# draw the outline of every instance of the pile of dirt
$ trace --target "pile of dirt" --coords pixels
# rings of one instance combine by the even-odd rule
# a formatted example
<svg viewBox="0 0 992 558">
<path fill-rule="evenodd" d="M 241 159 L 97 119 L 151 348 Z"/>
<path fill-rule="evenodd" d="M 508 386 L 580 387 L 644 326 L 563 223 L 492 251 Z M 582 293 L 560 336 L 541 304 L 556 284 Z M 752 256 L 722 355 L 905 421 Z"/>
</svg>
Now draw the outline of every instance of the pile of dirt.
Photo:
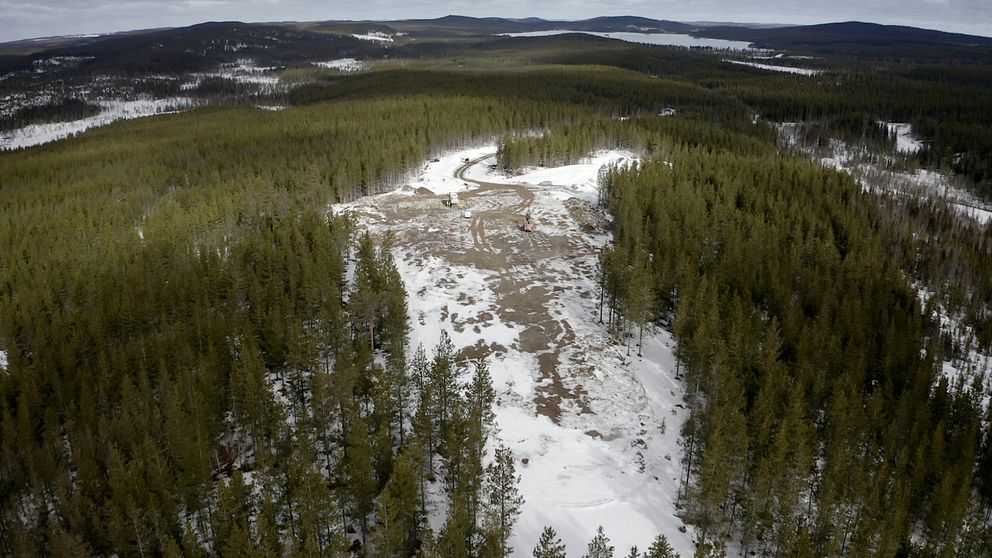
<svg viewBox="0 0 992 558">
<path fill-rule="evenodd" d="M 585 233 L 600 233 L 606 231 L 609 223 L 605 211 L 584 200 L 572 196 L 563 203 L 570 215 Z"/>
</svg>

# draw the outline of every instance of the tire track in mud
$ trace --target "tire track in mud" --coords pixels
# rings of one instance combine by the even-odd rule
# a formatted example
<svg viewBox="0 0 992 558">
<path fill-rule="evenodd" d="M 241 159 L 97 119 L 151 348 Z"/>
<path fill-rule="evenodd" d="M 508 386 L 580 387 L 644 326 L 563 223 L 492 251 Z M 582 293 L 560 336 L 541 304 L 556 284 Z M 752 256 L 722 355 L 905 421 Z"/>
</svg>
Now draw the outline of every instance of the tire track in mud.
<svg viewBox="0 0 992 558">
<path fill-rule="evenodd" d="M 486 256 L 499 276 L 499 283 L 494 289 L 502 307 L 493 309 L 504 318 L 524 326 L 520 336 L 521 350 L 536 354 L 542 382 L 537 388 L 534 402 L 538 413 L 547 416 L 556 423 L 560 422 L 562 401 L 567 400 L 575 402 L 581 413 L 591 413 L 581 385 L 571 389 L 563 383 L 559 370 L 563 350 L 575 342 L 576 335 L 566 320 L 559 321 L 552 317 L 548 307 L 551 297 L 550 289 L 541 285 L 537 276 L 520 272 L 521 264 L 531 267 L 535 265 L 535 258 L 522 253 L 523 262 L 514 262 L 512 273 L 508 254 L 496 251 L 488 239 L 487 229 L 510 222 L 528 248 L 551 252 L 551 242 L 547 235 L 540 231 L 524 233 L 522 229 L 526 211 L 532 207 L 535 196 L 533 189 L 523 185 L 496 183 L 477 180 L 464 176 L 469 169 L 495 155 L 489 154 L 464 163 L 454 174 L 454 178 L 477 187 L 462 194 L 462 198 L 478 198 L 490 192 L 516 194 L 520 201 L 506 206 L 496 199 L 493 207 L 471 213 L 470 231 L 475 249 Z M 520 277 L 530 275 L 525 280 Z"/>
<path fill-rule="evenodd" d="M 465 163 L 455 171 L 455 178 L 469 184 L 473 184 L 477 187 L 464 193 L 462 198 L 473 198 L 489 192 L 512 192 L 519 196 L 520 202 L 504 208 L 498 201 L 495 208 L 478 211 L 472 214 L 470 226 L 470 231 L 475 249 L 492 254 L 496 254 L 486 237 L 486 224 L 491 225 L 498 221 L 509 221 L 515 224 L 521 223 L 524 217 L 522 213 L 532 205 L 534 198 L 534 193 L 523 185 L 493 183 L 472 179 L 465 176 L 466 171 L 475 165 L 496 155 L 489 154 Z"/>
</svg>

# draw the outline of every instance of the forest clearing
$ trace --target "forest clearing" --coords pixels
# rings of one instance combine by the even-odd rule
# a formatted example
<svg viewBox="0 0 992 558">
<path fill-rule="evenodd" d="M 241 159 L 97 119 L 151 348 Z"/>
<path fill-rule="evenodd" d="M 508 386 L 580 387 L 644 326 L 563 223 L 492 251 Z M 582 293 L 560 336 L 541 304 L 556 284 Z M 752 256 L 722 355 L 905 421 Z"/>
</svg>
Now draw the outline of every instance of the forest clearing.
<svg viewBox="0 0 992 558">
<path fill-rule="evenodd" d="M 680 533 L 681 520 L 675 516 L 680 461 L 679 430 L 684 420 L 681 385 L 677 380 L 671 334 L 660 329 L 644 337 L 643 358 L 637 358 L 636 336 L 629 350 L 599 322 L 597 260 L 600 248 L 611 240 L 607 232 L 588 233 L 574 220 L 567 206 L 579 199 L 591 207 L 597 200 L 596 173 L 604 163 L 631 161 L 632 154 L 618 151 L 600 152 L 581 164 L 525 171 L 522 175 L 507 178 L 491 168 L 495 145 L 448 153 L 427 165 L 417 180 L 396 191 L 334 206 L 335 213 L 350 213 L 373 235 L 394 233 L 394 257 L 408 292 L 411 321 L 410 350 L 434 347 L 443 329 L 461 350 L 458 356 L 466 380 L 469 360 L 487 358 L 496 391 L 496 434 L 489 444 L 488 458 L 500 442 L 513 450 L 526 504 L 510 543 L 521 553 L 532 547 L 544 525 L 553 525 L 569 550 L 580 551 L 600 524 L 619 550 L 634 545 L 645 548 L 657 532 L 668 533 L 673 547 L 685 557 L 695 552 L 690 534 Z M 472 210 L 471 222 L 463 218 L 460 210 L 445 207 L 442 200 L 456 190 L 463 206 Z M 520 227 L 528 211 L 539 226 L 535 232 L 525 235 Z M 433 513 L 434 528 L 440 530 L 444 514 Z"/>
</svg>

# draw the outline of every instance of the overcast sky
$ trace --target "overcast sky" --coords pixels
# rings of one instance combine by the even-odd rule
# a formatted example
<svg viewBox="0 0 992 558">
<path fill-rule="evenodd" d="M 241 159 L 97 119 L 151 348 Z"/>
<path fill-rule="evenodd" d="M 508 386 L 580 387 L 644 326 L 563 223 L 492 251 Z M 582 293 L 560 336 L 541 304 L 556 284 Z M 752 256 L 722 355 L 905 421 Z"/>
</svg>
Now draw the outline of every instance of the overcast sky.
<svg viewBox="0 0 992 558">
<path fill-rule="evenodd" d="M 381 0 L 348 1 L 334 0 L 0 0 L 0 41 L 58 35 L 99 33 L 157 27 L 181 26 L 207 21 L 294 21 L 345 19 L 377 19 L 433 18 L 451 14 L 478 16 L 521 17 L 534 16 L 550 19 L 581 19 L 602 15 L 630 15 L 686 21 L 702 20 L 807 24 L 851 20 L 908 25 L 981 35 L 992 36 L 992 0 L 626 0 L 598 1 L 572 0 L 535 2 L 526 0 L 489 0 L 485 2 L 462 0 L 406 0 L 401 2 Z"/>
</svg>

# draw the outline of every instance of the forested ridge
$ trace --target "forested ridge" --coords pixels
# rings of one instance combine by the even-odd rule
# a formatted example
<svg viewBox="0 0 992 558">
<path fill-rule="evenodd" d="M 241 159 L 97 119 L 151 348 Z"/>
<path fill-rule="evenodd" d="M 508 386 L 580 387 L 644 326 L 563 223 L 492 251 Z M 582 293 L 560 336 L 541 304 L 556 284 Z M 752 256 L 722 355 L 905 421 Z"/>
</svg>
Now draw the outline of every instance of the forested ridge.
<svg viewBox="0 0 992 558">
<path fill-rule="evenodd" d="M 980 170 L 990 99 L 962 72 L 963 84 L 928 73 L 912 80 L 920 89 L 893 98 L 883 79 L 858 74 L 833 86 L 792 76 L 733 79 L 739 69 L 712 80 L 657 75 L 662 67 L 683 67 L 695 53 L 662 54 L 601 67 L 624 53 L 611 44 L 581 60 L 542 60 L 538 66 L 393 68 L 352 76 L 332 75 L 290 93 L 294 108 L 274 113 L 242 107 L 212 108 L 112 125 L 60 143 L 0 155 L 0 346 L 9 357 L 0 379 L 0 548 L 8 555 L 308 555 L 455 556 L 502 556 L 521 505 L 512 453 L 502 447 L 487 456 L 494 394 L 486 363 L 457 361 L 446 337 L 435 347 L 409 347 L 405 286 L 392 260 L 391 239 L 362 235 L 347 218 L 327 215 L 328 204 L 386 191 L 440 150 L 499 138 L 498 161 L 507 170 L 572 162 L 598 148 L 621 147 L 641 154 L 644 163 L 601 172 L 601 202 L 614 216 L 614 242 L 601 253 L 601 320 L 628 344 L 649 324 L 665 324 L 674 332 L 690 418 L 683 427 L 682 518 L 697 530 L 700 557 L 740 549 L 763 556 L 980 556 L 992 547 L 992 442 L 987 387 L 941 380 L 942 360 L 969 356 L 957 337 L 941 330 L 936 306 L 960 314 L 983 352 L 992 346 L 989 228 L 965 223 L 940 203 L 866 192 L 850 177 L 777 150 L 775 131 L 762 118 L 822 120 L 832 134 L 885 119 L 929 119 L 968 148 L 960 158 L 951 140 L 935 139 L 925 151 Z M 431 530 L 425 507 L 428 494 L 443 496 L 443 528 Z M 612 556 L 607 533 L 590 533 L 589 557 Z M 563 556 L 550 525 L 533 554 Z M 645 556 L 673 555 L 661 535 Z M 920 285 L 935 293 L 927 308 L 917 298 Z M 956 131 L 970 120 L 979 132 Z"/>
</svg>

